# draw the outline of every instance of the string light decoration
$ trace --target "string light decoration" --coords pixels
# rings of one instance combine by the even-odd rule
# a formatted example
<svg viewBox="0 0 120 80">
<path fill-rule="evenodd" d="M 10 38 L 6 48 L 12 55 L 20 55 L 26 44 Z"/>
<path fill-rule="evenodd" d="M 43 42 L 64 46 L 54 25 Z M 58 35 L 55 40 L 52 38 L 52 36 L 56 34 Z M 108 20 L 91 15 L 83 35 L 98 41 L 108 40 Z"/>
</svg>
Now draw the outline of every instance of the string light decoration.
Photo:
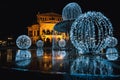
<svg viewBox="0 0 120 80">
<path fill-rule="evenodd" d="M 109 47 L 114 47 L 118 44 L 118 40 L 114 37 L 108 36 L 106 39 L 106 45 Z"/>
<path fill-rule="evenodd" d="M 31 56 L 32 58 L 31 53 L 31 52 L 27 50 L 18 50 L 16 54 L 15 60 L 17 65 L 20 66 L 25 66 L 29 65 L 31 61 Z"/>
<path fill-rule="evenodd" d="M 70 68 L 72 76 L 74 74 L 79 74 L 86 75 L 84 74 L 89 75 L 97 75 L 106 76 L 104 75 L 108 76 L 113 74 L 113 69 L 112 65 L 101 57 L 100 56 L 96 56 L 91 59 L 91 57 L 87 56 L 80 56 L 80 57 L 73 61 L 73 62 Z"/>
<path fill-rule="evenodd" d="M 66 41 L 63 39 L 59 40 L 58 43 L 59 47 L 61 47 L 61 48 L 66 46 Z"/>
<path fill-rule="evenodd" d="M 36 43 L 36 45 L 38 48 L 42 48 L 44 44 L 42 40 L 38 40 Z"/>
<path fill-rule="evenodd" d="M 62 16 L 63 20 L 72 20 L 77 18 L 82 12 L 81 8 L 76 2 L 72 2 L 68 4 L 63 8 L 62 12 Z"/>
<path fill-rule="evenodd" d="M 75 2 L 70 2 L 72 3 L 69 3 L 63 8 L 62 13 L 62 17 L 63 21 L 60 22 L 55 25 L 54 29 L 59 32 L 65 32 L 69 33 L 70 28 L 74 20 L 81 14 L 82 14 L 82 11 L 80 6 Z"/>
<path fill-rule="evenodd" d="M 75 19 L 81 14 L 82 14 L 81 6 L 75 2 L 70 2 L 72 3 L 68 3 L 67 6 L 66 4 L 62 11 L 62 18 L 63 20 L 62 21 L 57 23 L 57 25 L 56 23 L 54 27 L 53 40 L 53 47 L 52 45 L 53 49 L 59 49 L 60 48 L 58 42 L 58 40 L 56 39 L 60 38 L 60 39 L 64 38 L 66 40 L 66 44 L 65 48 L 68 49 L 73 48 L 73 44 L 72 46 L 69 36 L 69 32 L 72 24 Z M 62 36 L 61 37 L 57 37 L 58 35 L 59 32 L 61 34 L 58 36 Z"/>
<path fill-rule="evenodd" d="M 58 51 L 58 56 L 61 57 L 62 60 L 66 55 L 66 51 Z"/>
<path fill-rule="evenodd" d="M 44 51 L 43 50 L 42 48 L 37 48 L 36 53 L 37 57 L 43 56 Z"/>
<path fill-rule="evenodd" d="M 16 40 L 16 45 L 19 47 L 17 48 L 24 49 L 28 49 L 31 45 L 32 43 L 30 37 L 26 35 L 22 35 L 18 36 L 18 38 Z"/>
<path fill-rule="evenodd" d="M 107 48 L 106 55 L 106 56 L 108 60 L 113 60 L 113 61 L 118 59 L 119 55 L 118 56 L 118 52 L 116 48 Z"/>
<path fill-rule="evenodd" d="M 72 43 L 75 47 L 76 49 L 80 50 L 82 49 L 84 53 L 100 53 L 101 50 L 105 48 L 106 48 L 106 43 L 105 43 L 107 36 L 113 36 L 113 29 L 112 24 L 107 17 L 102 14 L 101 12 L 89 11 L 88 12 L 80 15 L 73 23 L 71 27 L 70 34 L 70 39 Z"/>
</svg>

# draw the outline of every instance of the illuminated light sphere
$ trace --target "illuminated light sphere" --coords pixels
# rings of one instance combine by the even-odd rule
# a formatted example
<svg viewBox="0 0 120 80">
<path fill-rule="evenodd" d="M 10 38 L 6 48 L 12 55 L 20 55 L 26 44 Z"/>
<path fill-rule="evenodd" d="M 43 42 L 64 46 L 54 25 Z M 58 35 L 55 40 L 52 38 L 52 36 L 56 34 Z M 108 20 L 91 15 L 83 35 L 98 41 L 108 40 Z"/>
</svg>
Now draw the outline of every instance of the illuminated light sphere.
<svg viewBox="0 0 120 80">
<path fill-rule="evenodd" d="M 61 48 L 66 46 L 66 41 L 63 39 L 61 39 L 61 41 L 60 39 L 58 43 L 59 47 L 61 47 Z"/>
<path fill-rule="evenodd" d="M 110 37 L 110 36 L 106 38 L 106 45 L 109 47 L 114 47 L 118 44 L 118 40 L 114 37 Z"/>
<path fill-rule="evenodd" d="M 16 42 L 16 46 L 17 44 L 18 48 L 23 49 L 28 49 L 31 45 L 31 40 L 29 36 L 25 35 L 21 35 L 17 38 Z"/>
<path fill-rule="evenodd" d="M 61 56 L 59 57 L 64 58 L 66 55 L 66 51 L 58 51 L 58 56 Z"/>
<path fill-rule="evenodd" d="M 81 14 L 82 14 L 82 11 L 80 6 L 75 2 L 70 2 L 72 3 L 69 3 L 63 8 L 62 13 L 62 19 L 64 20 L 58 23 L 54 26 L 54 30 L 58 31 L 59 32 L 65 32 L 69 33 L 70 29 L 71 26 L 74 20 Z"/>
<path fill-rule="evenodd" d="M 118 53 L 117 49 L 115 48 L 108 48 L 106 52 L 106 56 L 108 60 L 117 60 L 119 56 Z"/>
<path fill-rule="evenodd" d="M 44 44 L 42 40 L 38 40 L 36 43 L 36 44 L 38 48 L 42 48 Z"/>
<path fill-rule="evenodd" d="M 38 48 L 36 52 L 37 57 L 43 56 L 44 51 L 42 50 L 44 49 Z"/>
<path fill-rule="evenodd" d="M 81 48 L 84 52 L 85 53 L 98 53 L 104 48 L 106 48 L 106 43 L 105 45 L 106 37 L 108 36 L 112 36 L 113 34 L 113 28 L 111 23 L 108 18 L 104 16 L 101 12 L 89 11 L 88 12 L 80 15 L 73 23 L 71 27 L 70 34 L 70 39 L 73 45 L 74 45 L 76 49 L 81 50 Z"/>
<path fill-rule="evenodd" d="M 63 8 L 62 12 L 62 16 L 63 20 L 72 20 L 77 18 L 82 12 L 81 8 L 77 3 L 73 2 L 72 2 L 68 4 Z"/>
<path fill-rule="evenodd" d="M 30 64 L 31 60 L 31 52 L 27 50 L 18 50 L 16 54 L 15 60 L 17 65 L 20 66 L 26 66 Z"/>
</svg>

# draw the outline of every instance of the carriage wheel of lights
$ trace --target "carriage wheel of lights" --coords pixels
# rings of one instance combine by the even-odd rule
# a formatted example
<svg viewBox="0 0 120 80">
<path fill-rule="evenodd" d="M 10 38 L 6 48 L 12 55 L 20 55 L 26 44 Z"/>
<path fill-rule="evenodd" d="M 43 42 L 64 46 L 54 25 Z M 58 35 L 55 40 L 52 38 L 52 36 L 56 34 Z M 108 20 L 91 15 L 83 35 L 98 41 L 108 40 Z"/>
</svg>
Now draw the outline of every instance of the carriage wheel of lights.
<svg viewBox="0 0 120 80">
<path fill-rule="evenodd" d="M 38 48 L 42 48 L 44 44 L 42 40 L 38 40 L 36 43 L 36 45 Z"/>
<path fill-rule="evenodd" d="M 116 41 L 115 43 L 111 41 L 108 42 L 110 43 L 106 44 L 106 40 L 109 40 L 105 38 L 109 37 L 108 36 L 112 37 L 113 35 L 113 28 L 111 23 L 108 18 L 104 16 L 101 12 L 89 11 L 88 12 L 80 15 L 73 23 L 71 27 L 70 34 L 70 39 L 73 45 L 79 50 L 83 49 L 81 50 L 85 53 L 100 53 L 101 50 L 106 48 L 108 44 L 110 44 L 114 45 L 112 44 L 116 45 Z M 109 39 L 111 39 L 110 37 Z"/>
<path fill-rule="evenodd" d="M 18 48 L 23 49 L 28 49 L 31 45 L 31 38 L 30 40 L 29 36 L 25 35 L 21 35 L 17 38 L 16 42 L 16 46 L 17 44 Z"/>
</svg>

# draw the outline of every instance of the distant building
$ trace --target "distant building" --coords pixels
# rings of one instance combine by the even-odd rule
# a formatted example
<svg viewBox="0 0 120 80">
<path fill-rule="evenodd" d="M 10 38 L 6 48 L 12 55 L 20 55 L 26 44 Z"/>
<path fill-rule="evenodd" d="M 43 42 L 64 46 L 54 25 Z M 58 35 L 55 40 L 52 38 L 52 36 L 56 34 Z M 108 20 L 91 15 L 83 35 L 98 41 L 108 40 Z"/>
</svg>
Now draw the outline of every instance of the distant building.
<svg viewBox="0 0 120 80">
<path fill-rule="evenodd" d="M 61 21 L 62 21 L 62 16 L 56 13 L 51 12 L 49 13 L 41 13 L 43 14 L 38 13 L 37 16 L 37 23 L 39 24 L 34 24 L 28 27 L 28 36 L 32 39 L 32 43 L 35 44 L 38 39 L 41 39 L 45 42 L 50 42 L 51 43 L 52 42 L 52 38 L 53 32 L 58 35 L 55 37 L 58 39 L 64 38 L 62 37 L 66 37 L 64 36 L 66 35 L 58 32 L 55 32 L 53 29 L 55 24 Z"/>
</svg>

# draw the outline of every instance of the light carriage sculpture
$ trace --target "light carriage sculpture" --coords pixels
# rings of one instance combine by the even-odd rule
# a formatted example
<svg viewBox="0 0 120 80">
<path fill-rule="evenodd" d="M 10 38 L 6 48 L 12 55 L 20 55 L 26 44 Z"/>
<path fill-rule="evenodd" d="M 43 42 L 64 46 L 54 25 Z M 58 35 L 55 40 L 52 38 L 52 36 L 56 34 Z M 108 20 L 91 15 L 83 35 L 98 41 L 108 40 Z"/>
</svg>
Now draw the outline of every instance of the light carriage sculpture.
<svg viewBox="0 0 120 80">
<path fill-rule="evenodd" d="M 88 53 L 93 54 L 97 54 L 101 53 L 101 51 L 107 47 L 113 47 L 108 45 L 112 45 L 116 46 L 117 44 L 117 39 L 115 38 L 113 39 L 113 28 L 111 23 L 108 18 L 104 16 L 101 12 L 89 11 L 88 12 L 80 15 L 73 23 L 71 27 L 70 33 L 70 37 L 71 41 L 73 44 L 78 50 L 78 51 L 83 53 L 84 54 Z M 112 39 L 115 41 L 113 43 L 111 40 Z"/>
</svg>

